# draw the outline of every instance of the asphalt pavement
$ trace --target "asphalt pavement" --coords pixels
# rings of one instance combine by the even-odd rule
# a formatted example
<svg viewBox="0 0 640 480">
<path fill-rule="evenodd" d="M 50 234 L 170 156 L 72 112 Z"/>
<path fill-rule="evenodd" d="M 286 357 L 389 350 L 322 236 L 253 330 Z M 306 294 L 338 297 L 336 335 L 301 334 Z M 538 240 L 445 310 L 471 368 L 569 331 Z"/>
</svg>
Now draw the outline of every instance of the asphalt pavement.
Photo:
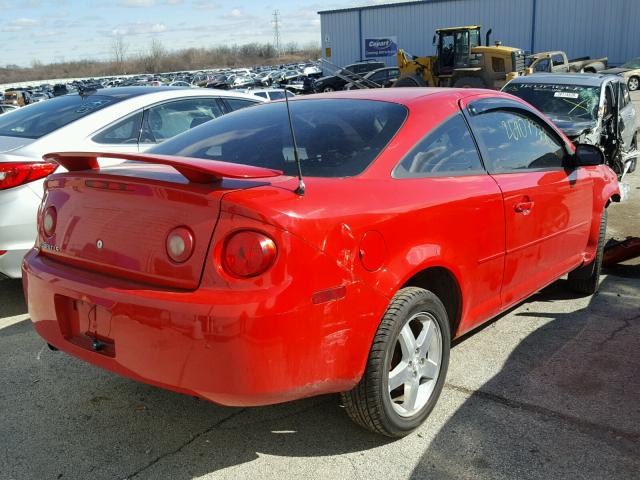
<svg viewBox="0 0 640 480">
<path fill-rule="evenodd" d="M 600 292 L 591 298 L 569 294 L 562 279 L 457 343 L 452 350 L 448 379 L 441 398 L 429 420 L 413 434 L 401 440 L 391 440 L 363 431 L 349 421 L 335 394 L 269 407 L 243 409 L 225 408 L 118 377 L 48 348 L 30 326 L 19 281 L 0 281 L 0 479 L 190 479 L 194 478 L 325 479 L 638 479 L 640 465 L 640 259 L 605 270 Z M 629 235 L 640 236 L 640 171 L 628 177 L 631 196 L 625 203 L 610 206 L 608 236 L 622 239 Z"/>
</svg>

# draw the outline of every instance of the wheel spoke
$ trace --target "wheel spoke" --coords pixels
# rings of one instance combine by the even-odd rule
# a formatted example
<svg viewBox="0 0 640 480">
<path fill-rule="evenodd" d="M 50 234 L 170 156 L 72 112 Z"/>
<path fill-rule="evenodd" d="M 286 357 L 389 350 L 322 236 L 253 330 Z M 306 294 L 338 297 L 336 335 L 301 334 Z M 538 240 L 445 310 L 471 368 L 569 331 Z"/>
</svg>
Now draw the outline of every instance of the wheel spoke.
<svg viewBox="0 0 640 480">
<path fill-rule="evenodd" d="M 389 374 L 389 390 L 390 392 L 397 388 L 406 382 L 410 378 L 410 374 L 407 362 L 401 361 Z"/>
<path fill-rule="evenodd" d="M 439 371 L 439 365 L 435 362 L 433 360 L 427 359 L 420 369 L 420 373 L 422 378 L 432 379 L 436 378 Z"/>
<path fill-rule="evenodd" d="M 416 407 L 416 403 L 418 398 L 418 394 L 420 386 L 419 380 L 417 378 L 413 377 L 410 382 L 405 383 L 404 392 L 404 400 L 402 405 L 405 410 L 409 412 L 413 411 Z"/>
<path fill-rule="evenodd" d="M 425 346 L 430 346 L 431 342 L 434 337 L 435 328 L 432 321 L 428 320 L 424 325 L 416 341 L 417 348 L 421 348 Z"/>
<path fill-rule="evenodd" d="M 402 351 L 403 356 L 403 360 L 407 360 L 407 361 L 413 357 L 416 347 L 416 340 L 410 327 L 408 322 L 402 329 L 398 338 Z"/>
</svg>

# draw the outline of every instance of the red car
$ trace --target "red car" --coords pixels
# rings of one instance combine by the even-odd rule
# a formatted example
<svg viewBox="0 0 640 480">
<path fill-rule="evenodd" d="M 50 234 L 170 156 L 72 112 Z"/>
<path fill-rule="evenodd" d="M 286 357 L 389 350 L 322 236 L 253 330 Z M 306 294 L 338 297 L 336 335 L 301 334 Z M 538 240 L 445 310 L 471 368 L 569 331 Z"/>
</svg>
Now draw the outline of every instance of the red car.
<svg viewBox="0 0 640 480">
<path fill-rule="evenodd" d="M 147 154 L 54 153 L 44 157 L 61 163 L 70 172 L 50 175 L 40 212 L 38 243 L 24 260 L 23 279 L 34 328 L 51 346 L 103 368 L 147 383 L 234 407 L 263 405 L 340 391 L 349 416 L 363 427 L 391 436 L 403 436 L 421 424 L 433 408 L 445 381 L 451 340 L 487 321 L 567 273 L 572 289 L 591 295 L 598 287 L 608 203 L 619 199 L 618 181 L 594 146 L 573 146 L 561 132 L 531 106 L 508 94 L 478 90 L 400 88 L 348 92 L 297 98 L 290 104 L 305 189 L 300 188 L 286 105 L 282 102 L 251 107 L 206 123 L 159 146 Z M 135 161 L 100 170 L 96 158 L 107 156 Z"/>
</svg>

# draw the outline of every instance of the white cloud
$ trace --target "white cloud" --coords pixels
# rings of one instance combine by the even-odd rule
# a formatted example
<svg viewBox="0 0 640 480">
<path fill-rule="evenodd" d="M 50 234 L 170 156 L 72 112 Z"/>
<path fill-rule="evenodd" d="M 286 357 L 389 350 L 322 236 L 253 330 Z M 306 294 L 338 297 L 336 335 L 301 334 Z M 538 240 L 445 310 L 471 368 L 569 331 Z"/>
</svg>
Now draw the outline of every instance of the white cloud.
<svg viewBox="0 0 640 480">
<path fill-rule="evenodd" d="M 19 18 L 12 20 L 5 23 L 4 26 L 0 27 L 0 31 L 7 32 L 17 32 L 31 29 L 39 25 L 41 21 L 31 18 Z"/>
<path fill-rule="evenodd" d="M 153 0 L 120 0 L 118 4 L 121 6 L 128 7 L 138 8 L 139 7 L 150 7 L 155 5 L 157 1 Z"/>
<path fill-rule="evenodd" d="M 117 5 L 132 8 L 143 8 L 150 7 L 158 5 L 168 5 L 173 6 L 183 4 L 185 0 L 120 0 Z"/>
<path fill-rule="evenodd" d="M 214 1 L 208 0 L 194 0 L 193 3 L 193 7 L 194 9 L 203 10 L 211 10 L 219 8 L 218 4 Z"/>
<path fill-rule="evenodd" d="M 152 23 L 136 22 L 138 23 L 133 23 L 116 27 L 110 33 L 111 36 L 145 35 L 146 34 L 162 33 L 167 31 L 166 25 L 162 23 Z"/>
</svg>

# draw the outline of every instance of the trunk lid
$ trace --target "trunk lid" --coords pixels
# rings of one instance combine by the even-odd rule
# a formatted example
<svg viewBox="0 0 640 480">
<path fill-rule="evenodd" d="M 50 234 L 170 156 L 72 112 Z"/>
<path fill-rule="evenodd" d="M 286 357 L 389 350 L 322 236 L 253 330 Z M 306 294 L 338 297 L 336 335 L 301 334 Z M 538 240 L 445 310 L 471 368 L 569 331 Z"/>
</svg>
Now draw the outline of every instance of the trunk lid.
<svg viewBox="0 0 640 480">
<path fill-rule="evenodd" d="M 13 151 L 30 144 L 36 140 L 32 139 L 19 137 L 0 136 L 0 153 L 7 153 Z"/>
<path fill-rule="evenodd" d="M 117 277 L 155 285 L 183 289 L 195 289 L 199 284 L 212 235 L 218 218 L 221 199 L 228 192 L 264 184 L 261 180 L 220 178 L 208 183 L 193 183 L 169 166 L 125 163 L 114 167 L 64 173 L 51 176 L 46 183 L 47 188 L 39 220 L 39 244 L 41 255 L 81 268 Z M 166 245 L 168 234 L 177 227 L 186 227 L 191 231 L 194 239 L 193 253 L 185 262 L 177 263 L 169 258 Z M 42 225 L 42 217 L 51 205 L 55 208 L 56 219 L 54 232 L 49 236 L 45 234 Z"/>
</svg>

